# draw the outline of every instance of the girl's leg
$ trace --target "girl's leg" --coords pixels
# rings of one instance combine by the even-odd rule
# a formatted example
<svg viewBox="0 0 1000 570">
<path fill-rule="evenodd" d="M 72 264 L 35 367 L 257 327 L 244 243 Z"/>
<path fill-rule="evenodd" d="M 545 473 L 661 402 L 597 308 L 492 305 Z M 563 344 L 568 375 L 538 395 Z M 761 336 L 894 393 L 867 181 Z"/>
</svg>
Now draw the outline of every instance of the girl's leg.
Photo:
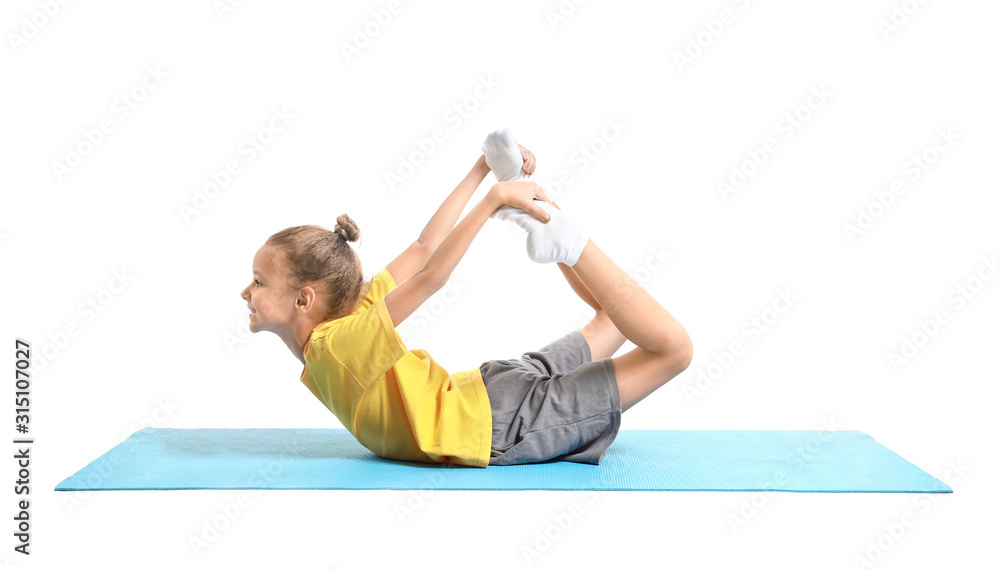
<svg viewBox="0 0 1000 570">
<path fill-rule="evenodd" d="M 588 343 L 591 353 L 591 361 L 597 361 L 613 356 L 624 343 L 626 338 L 617 328 L 606 312 L 600 310 L 591 321 L 578 330 Z"/>
<path fill-rule="evenodd" d="M 638 347 L 612 360 L 620 391 L 623 412 L 687 368 L 692 358 L 692 343 L 684 327 L 646 291 L 620 268 L 589 239 L 586 245 L 572 269 L 603 309 L 618 331 Z"/>
<path fill-rule="evenodd" d="M 600 312 L 604 310 L 582 282 L 571 267 L 561 262 L 557 262 L 558 267 L 573 290 L 581 299 L 596 311 Z"/>
<path fill-rule="evenodd" d="M 619 331 L 598 302 L 576 274 L 573 268 L 561 262 L 556 262 L 567 281 L 580 298 L 596 311 L 595 317 L 579 331 L 587 341 L 590 349 L 592 361 L 597 361 L 612 356 L 624 343 L 627 338 Z"/>
<path fill-rule="evenodd" d="M 594 361 L 609 357 L 621 347 L 626 337 L 639 347 L 622 356 L 612 359 L 621 392 L 623 410 L 627 409 L 685 369 L 691 358 L 691 343 L 684 328 L 644 290 L 607 257 L 589 239 L 572 268 L 560 262 L 560 267 L 574 291 L 597 311 L 594 319 L 579 331 L 587 341 Z M 513 133 L 507 128 L 488 134 L 482 149 L 491 168 L 499 181 L 532 179 L 521 170 L 523 162 Z M 529 256 L 535 232 L 542 231 L 541 222 L 517 209 L 505 208 L 493 215 L 503 220 L 506 214 L 529 231 Z M 548 242 L 560 239 L 570 240 L 556 249 L 577 252 L 580 241 L 572 239 L 575 232 L 569 229 L 569 234 L 544 236 L 540 238 L 544 255 L 551 253 Z"/>
</svg>

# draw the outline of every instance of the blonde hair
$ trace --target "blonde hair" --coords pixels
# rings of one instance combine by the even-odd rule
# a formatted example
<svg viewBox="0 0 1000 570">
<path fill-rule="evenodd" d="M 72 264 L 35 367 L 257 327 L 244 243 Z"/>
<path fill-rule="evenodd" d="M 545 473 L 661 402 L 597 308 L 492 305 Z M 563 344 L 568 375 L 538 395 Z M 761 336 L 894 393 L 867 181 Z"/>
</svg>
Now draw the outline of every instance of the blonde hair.
<svg viewBox="0 0 1000 570">
<path fill-rule="evenodd" d="M 324 321 L 342 317 L 352 313 L 367 294 L 371 284 L 366 287 L 360 259 L 357 253 L 347 242 L 356 242 L 361 234 L 356 224 L 346 213 L 337 217 L 337 223 L 333 231 L 317 225 L 303 225 L 286 228 L 270 236 L 264 244 L 276 247 L 283 252 L 291 277 L 288 285 L 298 288 L 308 285 L 313 286 L 317 291 Z"/>
</svg>

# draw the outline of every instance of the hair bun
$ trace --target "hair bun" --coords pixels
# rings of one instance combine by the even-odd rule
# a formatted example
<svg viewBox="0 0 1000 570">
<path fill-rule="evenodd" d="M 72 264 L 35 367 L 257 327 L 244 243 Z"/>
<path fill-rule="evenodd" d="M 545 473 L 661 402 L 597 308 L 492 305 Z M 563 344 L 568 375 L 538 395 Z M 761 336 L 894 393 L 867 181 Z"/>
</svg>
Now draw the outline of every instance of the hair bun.
<svg viewBox="0 0 1000 570">
<path fill-rule="evenodd" d="M 345 213 L 337 217 L 337 224 L 333 231 L 340 235 L 345 241 L 354 242 L 358 240 L 360 236 L 360 231 L 356 223 Z"/>
</svg>

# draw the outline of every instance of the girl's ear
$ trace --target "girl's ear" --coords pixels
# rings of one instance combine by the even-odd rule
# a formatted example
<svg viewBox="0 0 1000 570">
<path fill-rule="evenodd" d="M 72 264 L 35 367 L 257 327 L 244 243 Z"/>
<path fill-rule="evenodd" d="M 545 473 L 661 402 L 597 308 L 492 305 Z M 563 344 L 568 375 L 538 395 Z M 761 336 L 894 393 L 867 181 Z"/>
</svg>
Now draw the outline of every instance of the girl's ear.
<svg viewBox="0 0 1000 570">
<path fill-rule="evenodd" d="M 295 301 L 295 309 L 303 311 L 307 311 L 312 308 L 316 301 L 316 290 L 309 286 L 305 286 L 300 288 Z"/>
</svg>

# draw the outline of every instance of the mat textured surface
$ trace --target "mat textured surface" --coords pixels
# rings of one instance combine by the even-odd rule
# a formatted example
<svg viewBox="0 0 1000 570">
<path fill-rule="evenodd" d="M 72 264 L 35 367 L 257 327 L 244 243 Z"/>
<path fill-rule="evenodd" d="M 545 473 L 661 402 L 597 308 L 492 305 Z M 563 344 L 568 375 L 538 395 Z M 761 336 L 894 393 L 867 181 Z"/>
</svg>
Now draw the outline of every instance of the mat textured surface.
<svg viewBox="0 0 1000 570">
<path fill-rule="evenodd" d="M 59 484 L 55 490 L 282 489 L 642 490 L 697 491 L 885 492 L 950 493 L 952 489 L 860 431 L 621 430 L 600 465 L 559 462 L 480 468 L 395 461 L 378 457 L 360 445 L 346 429 L 199 429 L 143 428 Z"/>
</svg>

